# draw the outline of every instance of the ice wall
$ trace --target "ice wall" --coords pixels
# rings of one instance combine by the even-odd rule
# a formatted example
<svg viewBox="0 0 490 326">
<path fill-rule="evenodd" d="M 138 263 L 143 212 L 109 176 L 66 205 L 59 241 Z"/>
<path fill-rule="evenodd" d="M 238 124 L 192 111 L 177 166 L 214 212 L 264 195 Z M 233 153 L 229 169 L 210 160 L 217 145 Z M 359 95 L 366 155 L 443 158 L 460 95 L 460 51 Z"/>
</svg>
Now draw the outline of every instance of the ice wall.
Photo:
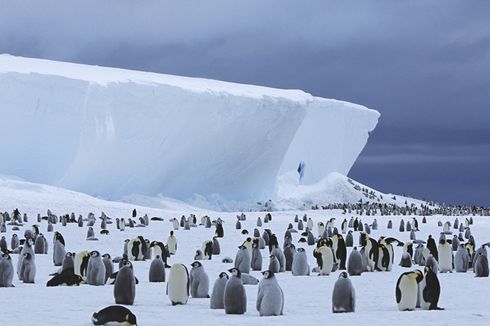
<svg viewBox="0 0 490 326">
<path fill-rule="evenodd" d="M 367 141 L 368 133 L 375 127 L 379 114 L 375 111 L 344 102 L 318 98 L 298 90 L 280 90 L 263 87 L 192 78 L 0 55 L 0 114 L 2 122 L 0 148 L 0 173 L 20 176 L 31 181 L 61 186 L 110 199 L 136 194 L 150 196 L 158 194 L 186 200 L 195 194 L 207 196 L 214 194 L 233 200 L 263 199 L 274 195 L 277 176 L 297 167 L 300 159 L 306 162 L 305 183 L 312 183 L 320 180 L 332 171 L 347 173 Z"/>
</svg>

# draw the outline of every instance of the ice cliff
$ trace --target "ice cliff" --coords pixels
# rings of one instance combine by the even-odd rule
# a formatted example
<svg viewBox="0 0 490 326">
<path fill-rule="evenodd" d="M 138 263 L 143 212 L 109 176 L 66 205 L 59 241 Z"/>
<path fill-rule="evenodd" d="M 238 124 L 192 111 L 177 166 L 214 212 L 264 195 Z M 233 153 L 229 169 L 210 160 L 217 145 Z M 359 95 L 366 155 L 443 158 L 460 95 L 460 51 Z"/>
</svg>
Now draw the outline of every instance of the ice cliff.
<svg viewBox="0 0 490 326">
<path fill-rule="evenodd" d="M 315 97 L 300 90 L 284 90 L 218 81 L 19 57 L 0 55 L 0 114 L 1 118 L 0 173 L 17 176 L 31 181 L 59 186 L 110 199 L 116 199 L 133 194 L 148 196 L 161 195 L 185 200 L 197 194 L 204 196 L 218 195 L 231 200 L 253 200 L 274 197 L 280 177 L 297 169 L 299 162 L 305 162 L 303 184 L 313 184 L 323 180 L 330 172 L 348 173 L 377 123 L 379 113 L 356 104 Z"/>
</svg>

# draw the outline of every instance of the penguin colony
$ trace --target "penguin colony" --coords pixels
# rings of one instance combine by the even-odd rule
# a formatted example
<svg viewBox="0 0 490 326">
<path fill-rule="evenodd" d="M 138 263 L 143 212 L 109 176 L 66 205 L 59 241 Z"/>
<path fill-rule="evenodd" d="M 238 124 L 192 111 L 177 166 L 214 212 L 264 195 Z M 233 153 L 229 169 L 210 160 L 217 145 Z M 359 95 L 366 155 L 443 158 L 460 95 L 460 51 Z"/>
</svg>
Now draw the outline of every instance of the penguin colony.
<svg viewBox="0 0 490 326">
<path fill-rule="evenodd" d="M 231 255 L 230 248 L 220 248 L 220 239 L 225 237 L 225 221 L 219 218 L 213 220 L 208 215 L 200 218 L 193 214 L 170 219 L 171 226 L 169 233 L 151 241 L 140 235 L 127 238 L 121 245 L 121 252 L 103 253 L 97 250 L 70 251 L 70 244 L 62 235 L 63 228 L 70 224 L 86 230 L 87 249 L 94 247 L 89 243 L 109 236 L 114 232 L 127 232 L 132 229 L 150 227 L 150 223 L 158 223 L 164 220 L 158 217 L 138 216 L 135 209 L 130 217 L 112 218 L 103 213 L 97 218 L 92 214 L 76 217 L 74 213 L 58 216 L 49 211 L 45 216 L 38 215 L 36 223 L 29 227 L 29 217 L 19 211 L 0 213 L 0 224 L 5 234 L 10 226 L 13 232 L 24 226 L 24 233 L 13 233 L 9 242 L 4 235 L 0 240 L 0 287 L 14 287 L 15 282 L 36 283 L 36 255 L 51 255 L 54 268 L 47 287 L 88 285 L 97 286 L 113 286 L 113 297 L 107 304 L 115 304 L 92 314 L 92 321 L 96 326 L 114 322 L 136 325 L 136 316 L 127 308 L 118 305 L 132 305 L 138 300 L 136 270 L 139 261 L 149 261 L 148 282 L 165 283 L 169 305 L 185 305 L 191 299 L 208 299 L 210 309 L 223 309 L 225 314 L 243 314 L 248 313 L 246 285 L 256 286 L 257 297 L 255 308 L 260 316 L 279 316 L 284 314 L 284 303 L 287 298 L 280 285 L 280 274 L 285 273 L 305 277 L 317 275 L 333 280 L 332 313 L 354 312 L 356 306 L 355 277 L 367 272 L 390 272 L 395 264 L 408 269 L 400 275 L 394 287 L 394 302 L 401 311 L 420 309 L 439 310 L 438 301 L 443 294 L 437 273 L 460 273 L 473 272 L 476 277 L 488 277 L 487 241 L 477 245 L 471 231 L 475 212 L 486 213 L 477 209 L 445 210 L 446 216 L 456 215 L 454 221 L 437 221 L 441 234 L 431 234 L 424 240 L 416 238 L 428 220 L 423 214 L 431 215 L 429 207 L 400 207 L 381 205 L 377 207 L 359 204 L 338 206 L 346 217 L 339 221 L 333 217 L 316 223 L 308 215 L 294 217 L 282 236 L 268 227 L 273 218 L 271 213 L 260 216 L 254 222 L 248 221 L 245 214 L 238 215 L 233 227 L 226 228 L 236 239 L 235 259 L 218 257 L 222 251 Z M 209 235 L 195 251 L 194 261 L 183 264 L 178 259 L 179 254 L 177 236 L 183 237 L 197 227 L 209 229 Z M 391 215 L 402 215 L 396 237 L 371 237 L 372 232 L 378 229 L 378 223 L 387 223 L 387 229 L 392 229 Z M 223 261 L 223 271 L 214 277 L 211 288 L 205 261 L 216 260 Z M 395 246 L 402 251 L 400 257 L 395 257 Z M 261 281 L 251 274 L 255 271 L 261 273 Z M 52 245 L 48 242 L 46 234 L 52 234 Z M 16 267 L 12 261 L 14 254 L 18 257 Z M 387 218 L 379 219 L 379 212 Z M 350 213 L 359 216 L 347 218 Z M 253 232 L 244 228 L 252 226 Z M 421 268 L 411 270 L 416 264 Z M 335 279 L 330 275 L 337 271 Z"/>
</svg>

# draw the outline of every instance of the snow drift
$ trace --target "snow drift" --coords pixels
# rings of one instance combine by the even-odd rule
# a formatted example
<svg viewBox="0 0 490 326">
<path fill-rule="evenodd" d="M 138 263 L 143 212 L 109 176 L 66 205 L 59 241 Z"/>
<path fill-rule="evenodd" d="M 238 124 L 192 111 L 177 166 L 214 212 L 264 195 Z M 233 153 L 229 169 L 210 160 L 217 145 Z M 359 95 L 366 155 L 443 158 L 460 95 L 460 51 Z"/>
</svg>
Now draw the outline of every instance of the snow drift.
<svg viewBox="0 0 490 326">
<path fill-rule="evenodd" d="M 197 194 L 204 196 L 218 195 L 231 200 L 263 199 L 273 197 L 280 176 L 295 170 L 301 161 L 305 163 L 303 184 L 313 184 L 323 180 L 330 172 L 348 173 L 377 123 L 379 112 L 351 103 L 319 98 L 298 90 L 283 90 L 203 79 L 182 77 L 101 67 L 0 55 L 0 112 L 2 119 L 2 131 L 0 173 L 19 176 L 30 181 L 60 186 L 109 199 L 115 199 L 134 194 L 146 196 L 162 195 L 179 199 L 187 199 Z"/>
</svg>

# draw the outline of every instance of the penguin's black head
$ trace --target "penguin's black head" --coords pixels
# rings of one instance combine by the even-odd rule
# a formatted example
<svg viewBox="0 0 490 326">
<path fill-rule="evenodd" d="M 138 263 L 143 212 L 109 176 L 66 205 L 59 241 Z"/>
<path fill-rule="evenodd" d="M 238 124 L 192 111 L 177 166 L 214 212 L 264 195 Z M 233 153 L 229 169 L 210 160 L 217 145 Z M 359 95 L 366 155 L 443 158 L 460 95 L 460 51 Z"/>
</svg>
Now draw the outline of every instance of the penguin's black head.
<svg viewBox="0 0 490 326">
<path fill-rule="evenodd" d="M 298 252 L 305 252 L 305 249 L 303 248 L 298 248 Z"/>
<path fill-rule="evenodd" d="M 303 238 L 301 238 L 297 241 L 300 243 L 305 243 L 308 241 L 306 239 L 302 237 Z"/>
<path fill-rule="evenodd" d="M 170 235 L 173 236 L 174 235 L 174 231 L 170 231 Z"/>
<path fill-rule="evenodd" d="M 74 255 L 70 252 L 67 252 L 65 255 L 65 257 L 71 257 Z"/>
<path fill-rule="evenodd" d="M 276 259 L 275 255 L 271 255 L 269 256 L 271 260 L 275 260 Z"/>
<path fill-rule="evenodd" d="M 222 272 L 219 274 L 219 278 L 224 278 L 228 279 L 229 277 L 227 273 L 226 272 Z"/>
<path fill-rule="evenodd" d="M 24 253 L 23 255 L 26 260 L 30 260 L 32 257 L 32 255 L 28 252 Z"/>
<path fill-rule="evenodd" d="M 90 256 L 95 257 L 99 257 L 100 255 L 101 254 L 97 251 L 92 251 L 90 254 Z"/>
<path fill-rule="evenodd" d="M 198 261 L 196 261 L 192 263 L 191 266 L 195 268 L 201 267 L 203 265 Z"/>
<path fill-rule="evenodd" d="M 346 279 L 348 278 L 348 276 L 347 272 L 343 271 L 345 272 L 341 272 L 339 275 L 339 279 L 343 278 Z"/>
<path fill-rule="evenodd" d="M 9 254 L 5 253 L 3 254 L 2 255 L 2 259 L 5 259 L 10 260 L 11 258 Z"/>
<path fill-rule="evenodd" d="M 105 253 L 102 257 L 107 259 L 111 259 L 111 255 L 109 253 Z"/>
<path fill-rule="evenodd" d="M 240 270 L 237 269 L 237 268 L 234 268 L 227 270 L 233 275 L 240 278 L 241 277 L 241 273 Z"/>
<path fill-rule="evenodd" d="M 261 273 L 263 274 L 265 279 L 269 279 L 274 277 L 274 272 L 270 270 L 267 270 Z"/>
</svg>

